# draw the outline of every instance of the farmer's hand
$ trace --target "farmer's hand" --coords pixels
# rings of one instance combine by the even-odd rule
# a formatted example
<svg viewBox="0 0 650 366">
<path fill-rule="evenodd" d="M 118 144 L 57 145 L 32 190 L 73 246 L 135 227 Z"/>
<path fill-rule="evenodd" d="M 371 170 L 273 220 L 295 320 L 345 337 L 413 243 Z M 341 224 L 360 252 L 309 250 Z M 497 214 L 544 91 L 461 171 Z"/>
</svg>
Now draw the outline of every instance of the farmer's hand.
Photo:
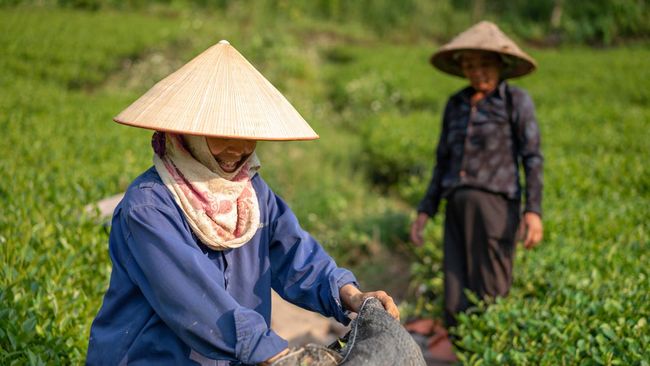
<svg viewBox="0 0 650 366">
<path fill-rule="evenodd" d="M 531 249 L 540 243 L 543 237 L 543 227 L 542 222 L 540 217 L 537 213 L 531 212 L 526 212 L 520 225 L 520 233 L 525 234 L 523 246 L 527 249 Z M 518 236 L 522 237 L 523 235 Z"/>
<path fill-rule="evenodd" d="M 412 242 L 417 246 L 421 246 L 424 242 L 423 235 L 423 230 L 429 217 L 426 213 L 419 213 L 416 219 L 413 223 L 411 227 L 410 237 Z"/>
<path fill-rule="evenodd" d="M 369 297 L 374 297 L 381 301 L 384 308 L 391 316 L 397 320 L 401 319 L 400 318 L 399 310 L 391 297 L 384 291 L 362 292 L 353 285 L 348 283 L 339 290 L 341 300 L 345 308 L 351 311 L 358 313 L 365 299 Z"/>
<path fill-rule="evenodd" d="M 290 349 L 286 348 L 284 350 L 274 356 L 270 358 L 265 361 L 258 364 L 260 366 L 268 366 L 270 365 L 282 357 L 288 354 Z"/>
</svg>

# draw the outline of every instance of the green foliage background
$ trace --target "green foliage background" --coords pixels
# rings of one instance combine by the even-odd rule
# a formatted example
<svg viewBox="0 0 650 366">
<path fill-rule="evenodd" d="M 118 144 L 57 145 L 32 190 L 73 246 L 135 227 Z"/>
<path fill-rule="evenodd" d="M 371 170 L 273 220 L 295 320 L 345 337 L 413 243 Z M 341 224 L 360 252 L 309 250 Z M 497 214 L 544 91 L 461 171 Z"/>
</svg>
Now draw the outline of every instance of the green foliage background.
<svg viewBox="0 0 650 366">
<path fill-rule="evenodd" d="M 505 30 L 527 40 L 547 44 L 570 43 L 587 43 L 595 45 L 610 45 L 629 40 L 647 39 L 650 32 L 650 8 L 645 0 L 512 0 L 508 1 L 486 0 L 357 0 L 353 1 L 335 0 L 315 0 L 309 1 L 289 0 L 66 0 L 0 0 L 0 6 L 34 5 L 95 11 L 106 10 L 196 9 L 202 11 L 219 11 L 246 18 L 258 25 L 268 21 L 280 21 L 293 22 L 307 19 L 347 24 L 360 24 L 382 35 L 393 35 L 397 33 L 406 38 L 447 39 L 480 19 L 497 20 Z"/>
<path fill-rule="evenodd" d="M 35 4 L 1 1 L 0 15 L 0 126 L 4 135 L 0 142 L 0 293 L 0 364 L 77 364 L 83 362 L 90 324 L 108 283 L 107 233 L 94 213 L 86 213 L 85 205 L 124 190 L 133 178 L 150 165 L 149 132 L 114 124 L 110 118 L 157 81 L 218 40 L 226 37 L 281 90 L 322 136 L 315 142 L 261 144 L 262 174 L 275 190 L 290 202 L 304 226 L 319 238 L 340 263 L 355 268 L 367 289 L 388 285 L 405 288 L 403 257 L 412 260 L 410 289 L 403 304 L 403 316 L 418 314 L 439 316 L 441 288 L 440 265 L 441 217 L 429 224 L 426 246 L 415 250 L 406 243 L 409 221 L 429 178 L 442 108 L 448 95 L 464 85 L 463 80 L 446 76 L 432 69 L 425 61 L 437 45 L 430 39 L 444 40 L 470 23 L 469 2 L 390 2 L 284 1 L 158 2 L 77 0 Z M 648 269 L 650 177 L 646 162 L 650 146 L 646 131 L 650 121 L 650 49 L 643 43 L 601 50 L 574 46 L 549 49 L 526 48 L 540 63 L 540 71 L 513 83 L 525 87 L 536 101 L 546 157 L 545 244 L 531 252 L 519 251 L 512 295 L 488 307 L 478 302 L 475 311 L 463 317 L 456 332 L 465 364 L 646 364 L 649 357 L 650 274 Z M 647 9 L 644 2 L 600 1 L 589 4 L 629 9 L 602 24 L 617 24 L 610 36 L 590 38 L 577 31 L 565 33 L 564 40 L 606 43 L 647 36 Z M 528 17 L 488 4 L 486 14 L 502 12 L 506 27 L 525 39 L 540 40 L 550 33 L 541 24 L 548 18 L 531 9 Z M 566 12 L 583 14 L 574 29 L 603 27 L 585 14 L 599 15 L 597 9 L 578 13 L 576 2 L 566 2 Z M 514 2 L 521 9 L 549 2 Z M 528 35 L 520 29 L 543 29 Z M 439 22 L 425 19 L 435 13 Z"/>
</svg>

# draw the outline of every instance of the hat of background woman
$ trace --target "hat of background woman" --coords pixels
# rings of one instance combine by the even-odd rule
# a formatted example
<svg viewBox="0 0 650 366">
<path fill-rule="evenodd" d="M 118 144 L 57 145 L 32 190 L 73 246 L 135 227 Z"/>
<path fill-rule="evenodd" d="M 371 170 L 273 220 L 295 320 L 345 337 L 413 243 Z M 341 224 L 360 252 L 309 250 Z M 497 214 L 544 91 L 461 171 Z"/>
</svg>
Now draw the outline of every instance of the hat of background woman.
<svg viewBox="0 0 650 366">
<path fill-rule="evenodd" d="M 315 132 L 283 95 L 234 48 L 226 41 L 222 40 L 199 55 L 179 69 L 159 82 L 113 119 L 119 123 L 154 130 L 184 134 L 241 139 L 262 140 L 309 140 L 319 138 Z"/>
<path fill-rule="evenodd" d="M 460 58 L 458 57 L 462 51 L 474 50 L 477 51 L 488 51 L 498 53 L 501 57 L 505 64 L 501 76 L 503 79 L 522 76 L 535 70 L 536 66 L 535 60 L 523 51 L 493 23 L 486 21 L 482 21 L 463 32 L 444 45 L 435 53 L 431 57 L 430 62 L 437 68 L 444 72 L 454 75 L 464 77 L 460 64 Z"/>
</svg>

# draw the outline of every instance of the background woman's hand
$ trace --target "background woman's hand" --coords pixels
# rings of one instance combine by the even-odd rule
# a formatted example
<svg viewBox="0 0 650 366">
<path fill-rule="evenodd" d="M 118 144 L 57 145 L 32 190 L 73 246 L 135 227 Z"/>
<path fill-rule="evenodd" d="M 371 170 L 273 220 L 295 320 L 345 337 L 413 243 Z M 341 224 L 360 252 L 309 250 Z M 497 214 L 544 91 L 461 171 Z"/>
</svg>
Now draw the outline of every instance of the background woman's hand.
<svg viewBox="0 0 650 366">
<path fill-rule="evenodd" d="M 523 218 L 520 229 L 525 236 L 523 245 L 527 249 L 531 249 L 540 243 L 543 237 L 543 227 L 542 223 L 541 218 L 537 213 L 531 212 L 526 212 Z"/>
<path fill-rule="evenodd" d="M 381 301 L 384 308 L 394 319 L 399 320 L 400 318 L 399 310 L 391 297 L 384 291 L 362 292 L 353 285 L 347 284 L 340 289 L 340 298 L 345 308 L 351 311 L 358 313 L 364 300 L 369 297 L 374 297 Z"/>
<path fill-rule="evenodd" d="M 411 227 L 410 238 L 413 243 L 417 246 L 421 246 L 424 242 L 423 235 L 423 231 L 427 221 L 430 217 L 425 213 L 419 213 L 416 219 L 413 223 Z"/>
</svg>

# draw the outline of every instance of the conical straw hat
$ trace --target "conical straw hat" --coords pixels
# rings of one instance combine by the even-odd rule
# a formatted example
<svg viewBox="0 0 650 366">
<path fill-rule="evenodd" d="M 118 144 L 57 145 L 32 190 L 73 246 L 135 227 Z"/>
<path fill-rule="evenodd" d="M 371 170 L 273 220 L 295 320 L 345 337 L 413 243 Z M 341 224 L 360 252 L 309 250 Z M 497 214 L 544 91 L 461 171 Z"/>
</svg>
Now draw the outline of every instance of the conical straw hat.
<svg viewBox="0 0 650 366">
<path fill-rule="evenodd" d="M 234 48 L 225 40 L 216 44 L 158 83 L 117 116 L 113 120 L 123 124 L 154 130 L 194 135 L 257 140 L 309 140 L 319 138 L 315 132 L 281 93 Z"/>
<path fill-rule="evenodd" d="M 472 50 L 478 50 L 495 52 L 503 55 L 506 62 L 501 75 L 503 79 L 522 76 L 531 72 L 537 67 L 534 59 L 523 51 L 493 23 L 486 21 L 482 21 L 463 32 L 441 47 L 437 52 L 433 54 L 430 61 L 436 67 L 442 71 L 454 75 L 464 77 L 457 54 L 459 51 Z"/>
</svg>

